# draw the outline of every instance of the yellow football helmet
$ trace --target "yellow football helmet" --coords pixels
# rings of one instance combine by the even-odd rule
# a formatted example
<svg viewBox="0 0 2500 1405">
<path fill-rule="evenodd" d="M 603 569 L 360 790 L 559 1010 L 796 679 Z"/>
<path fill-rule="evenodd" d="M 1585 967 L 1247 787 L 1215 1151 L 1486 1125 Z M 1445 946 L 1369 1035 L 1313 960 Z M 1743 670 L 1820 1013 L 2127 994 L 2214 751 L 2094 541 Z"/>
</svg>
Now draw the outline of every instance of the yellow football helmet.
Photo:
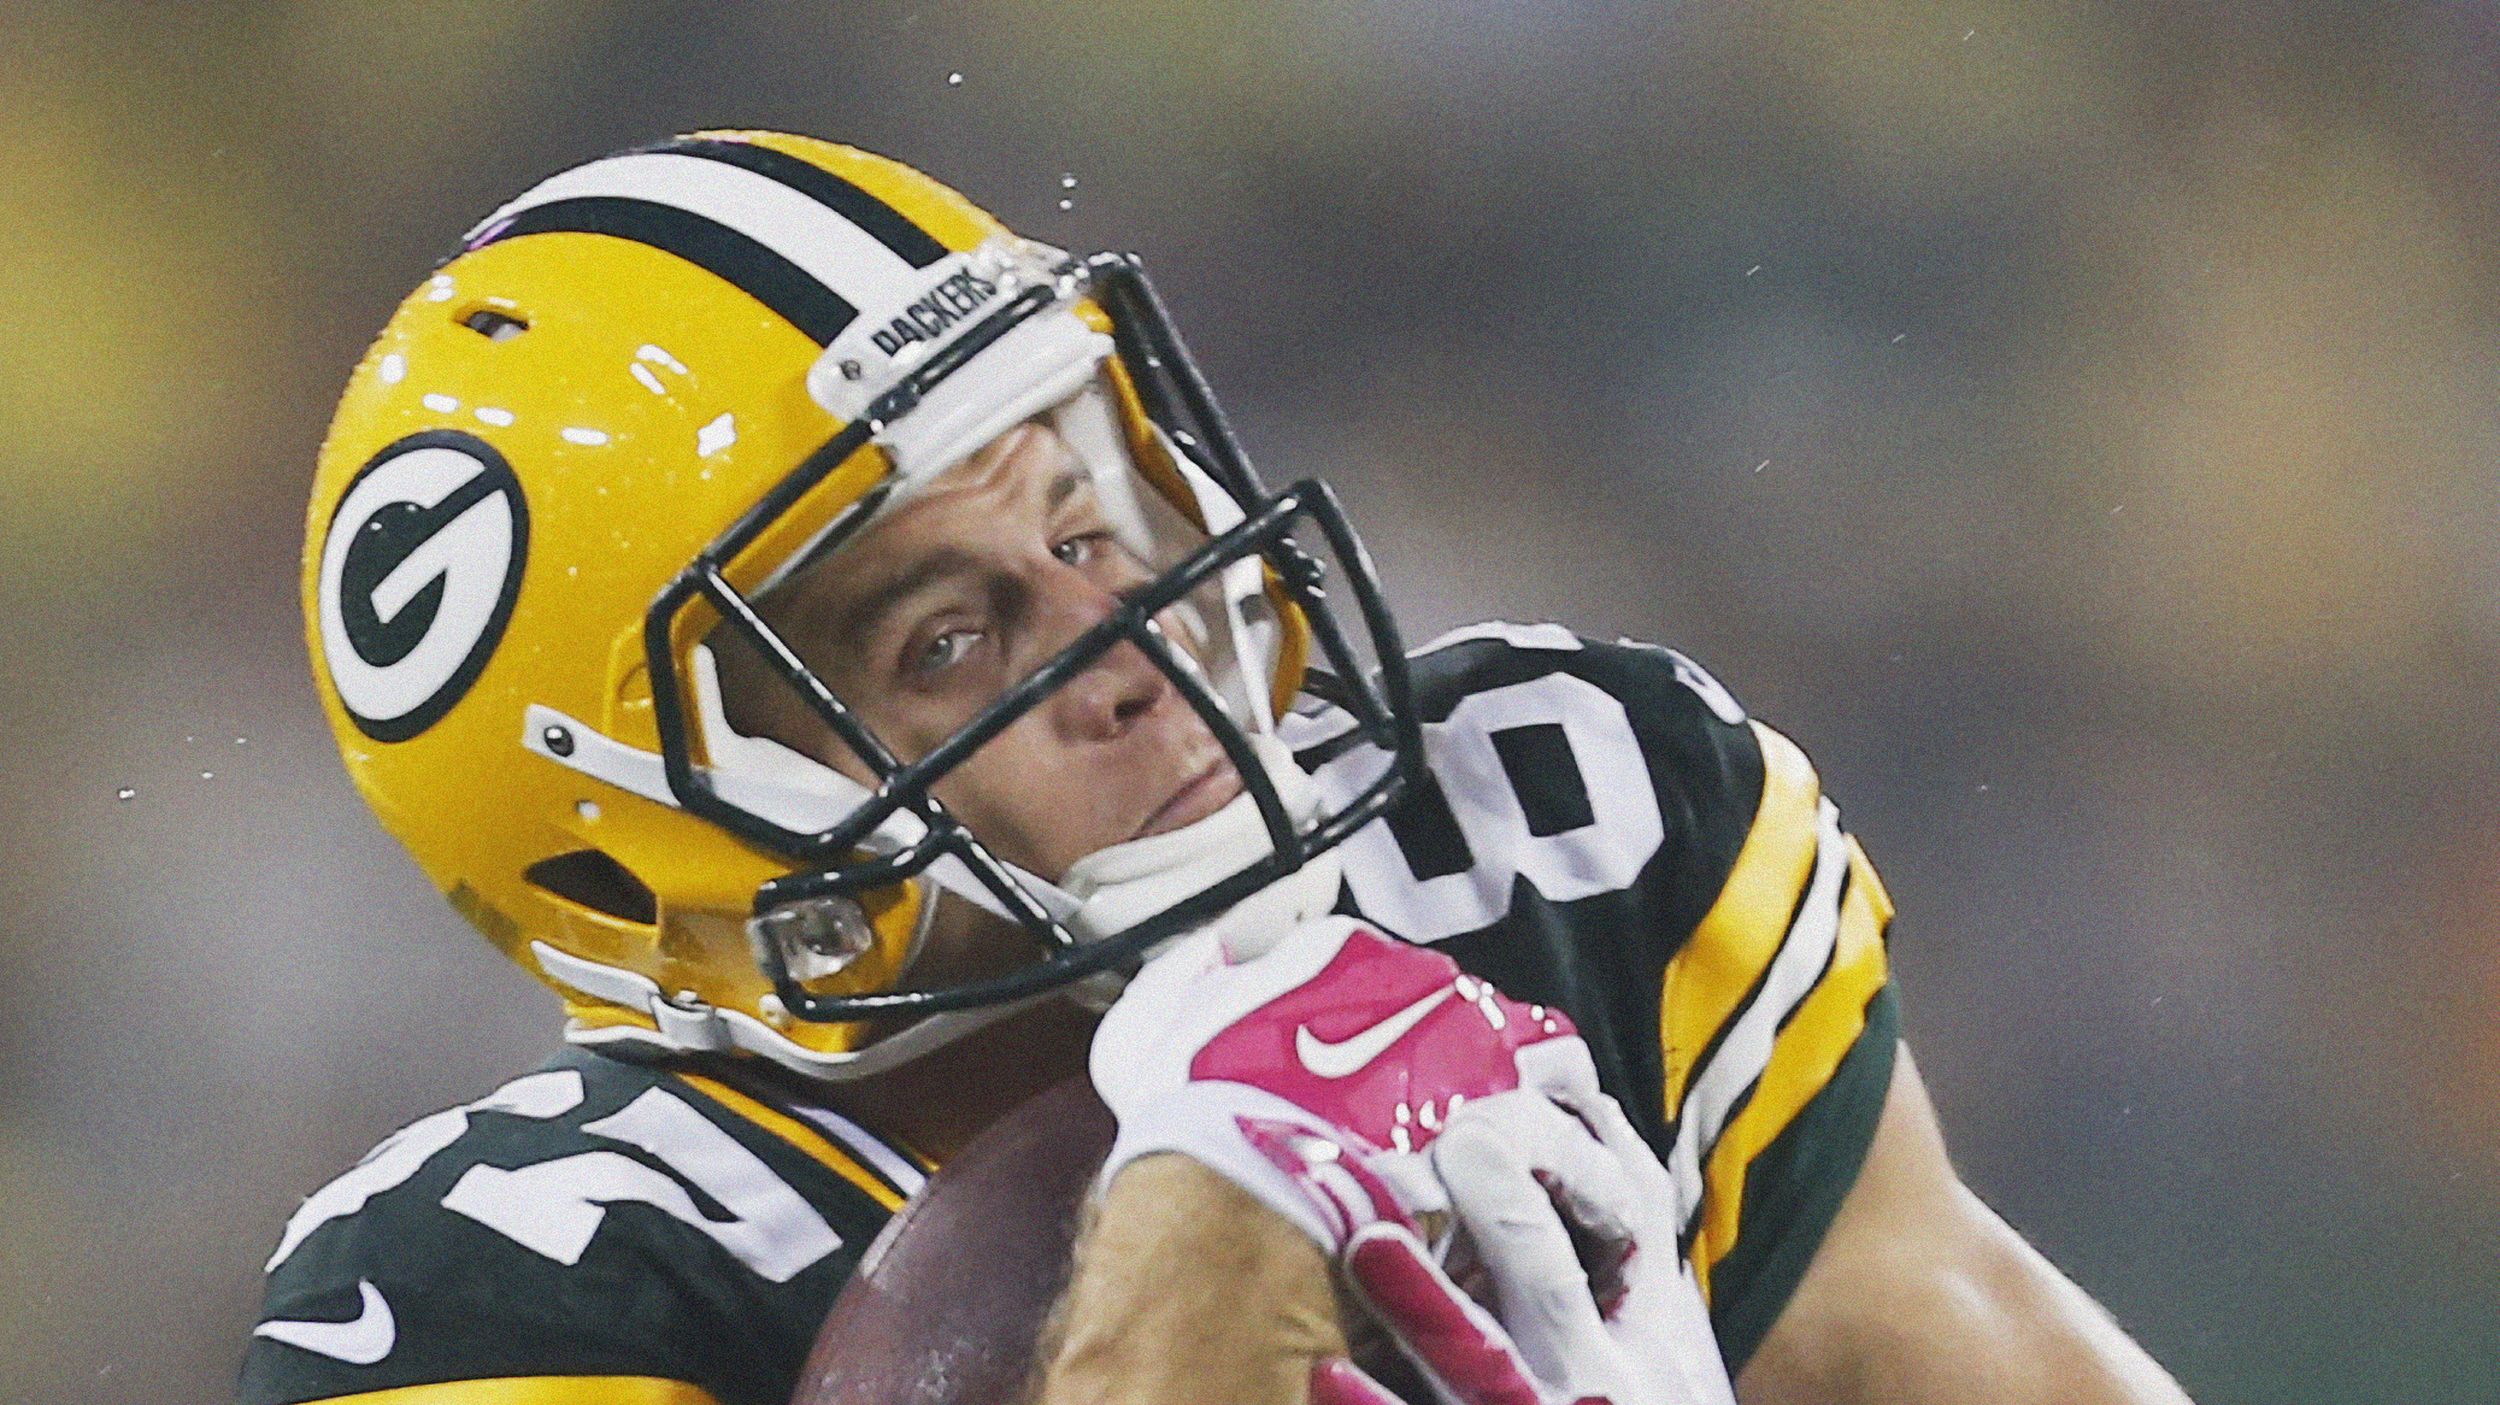
<svg viewBox="0 0 2500 1405">
<path fill-rule="evenodd" d="M 898 163 L 823 141 L 757 131 L 677 138 L 560 172 L 495 212 L 402 304 L 353 374 L 321 452 L 308 514 L 302 585 L 315 676 L 354 783 L 454 905 L 500 948 L 566 996 L 573 1039 L 750 1052 L 823 1077 L 882 1069 L 1015 1002 L 1118 965 L 1305 866 L 1380 812 L 1421 757 L 1394 627 L 1358 542 L 1321 484 L 1262 491 L 1132 257 L 1071 257 L 1019 238 L 951 190 Z M 782 579 L 827 561 L 875 515 L 1017 422 L 1046 412 L 1130 481 L 1125 522 L 1161 575 L 937 749 L 908 763 L 880 745 L 767 625 L 757 606 Z M 935 780 L 1045 696 L 1124 641 L 1144 650 L 1209 722 L 1245 778 L 1259 840 L 1141 919 L 1088 931 L 1068 895 L 996 858 L 929 794 Z M 1316 649 L 1362 731 L 1398 760 L 1347 802 L 1319 808 L 1275 765 L 1271 731 Z M 869 787 L 726 722 L 712 650 L 726 632 L 757 653 L 879 777 Z M 1041 947 L 1035 964 L 1006 977 L 944 990 L 899 989 L 941 889 L 1018 922 Z M 1344 624 L 1295 528 L 1337 560 L 1360 619 Z M 870 1041 L 862 1020 L 895 1013 L 930 1017 Z M 1198 624 L 1179 648 L 1161 625 L 1178 609 Z"/>
</svg>

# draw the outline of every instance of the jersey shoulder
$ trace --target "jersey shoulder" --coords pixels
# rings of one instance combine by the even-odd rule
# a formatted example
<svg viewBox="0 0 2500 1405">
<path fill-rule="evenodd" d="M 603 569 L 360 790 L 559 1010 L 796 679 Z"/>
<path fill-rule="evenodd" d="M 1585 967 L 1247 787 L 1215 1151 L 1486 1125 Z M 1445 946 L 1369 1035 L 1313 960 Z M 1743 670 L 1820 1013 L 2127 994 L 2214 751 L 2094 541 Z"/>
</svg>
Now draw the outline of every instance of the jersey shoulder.
<svg viewBox="0 0 2500 1405">
<path fill-rule="evenodd" d="M 1618 707 L 1651 756 L 1646 770 L 1680 790 L 1727 791 L 1732 802 L 1750 795 L 1761 764 L 1759 726 L 1721 682 L 1678 649 L 1629 639 L 1601 641 L 1556 625 L 1489 622 L 1447 632 L 1419 648 L 1408 660 L 1418 706 L 1426 725 L 1473 721 L 1488 729 L 1534 724 L 1540 716 L 1571 711 L 1557 702 L 1574 691 L 1600 693 Z"/>
<path fill-rule="evenodd" d="M 1675 1182 L 1686 1253 L 1710 1297 L 1728 1360 L 1741 1364 L 1788 1296 L 1854 1177 L 1884 1098 L 1894 1035 L 1885 935 L 1893 904 L 1802 750 L 1747 713 L 1723 685 L 1681 651 L 1627 640 L 1600 642 L 1552 625 L 1476 625 L 1417 650 L 1409 668 L 1426 741 L 1426 774 L 1344 848 L 1353 907 L 1412 940 L 1432 942 L 1515 996 L 1559 1006 L 1573 1014 L 1606 1082 L 1665 1161 Z M 1382 763 L 1354 748 L 1333 757 L 1313 754 L 1323 791 L 1343 792 Z"/>
<path fill-rule="evenodd" d="M 1626 640 L 1601 642 L 1552 624 L 1487 623 L 1446 633 L 1412 653 L 1407 666 L 1425 743 L 1425 774 L 1392 804 L 1381 827 L 1348 852 L 1358 888 L 1415 890 L 1412 902 L 1392 900 L 1379 920 L 1408 919 L 1414 940 L 1435 941 L 1476 929 L 1510 911 L 1517 878 L 1550 903 L 1603 899 L 1612 924 L 1626 903 L 1641 907 L 1639 926 L 1660 932 L 1686 932 L 1734 863 L 1759 810 L 1767 774 L 1783 765 L 1804 767 L 1802 755 L 1759 723 L 1701 666 L 1677 650 Z M 1384 761 L 1356 738 L 1345 713 L 1322 705 L 1287 721 L 1283 736 L 1332 797 L 1366 781 Z"/>
<path fill-rule="evenodd" d="M 784 1400 L 820 1319 L 865 1246 L 916 1182 L 917 1168 L 854 1127 L 813 1123 L 714 1078 L 573 1050 L 483 1097 L 410 1123 L 304 1202 L 289 1219 L 268 1262 L 264 1307 L 244 1361 L 245 1402 L 296 1402 L 453 1381 L 523 1378 L 640 1378 L 687 1383 L 724 1405 Z M 734 1354 L 716 1348 L 732 1332 L 742 1348 Z"/>
</svg>

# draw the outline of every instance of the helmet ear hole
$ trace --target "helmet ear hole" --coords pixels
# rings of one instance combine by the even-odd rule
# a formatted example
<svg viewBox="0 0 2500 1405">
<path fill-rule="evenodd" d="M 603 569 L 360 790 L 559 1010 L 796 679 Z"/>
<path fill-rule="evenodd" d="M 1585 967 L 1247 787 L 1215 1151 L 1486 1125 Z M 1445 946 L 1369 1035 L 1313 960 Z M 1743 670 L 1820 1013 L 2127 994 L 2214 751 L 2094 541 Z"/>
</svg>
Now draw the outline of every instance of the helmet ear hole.
<svg viewBox="0 0 2500 1405">
<path fill-rule="evenodd" d="M 529 867 L 523 875 L 525 881 L 554 896 L 617 920 L 647 926 L 657 925 L 656 899 L 651 889 L 610 855 L 595 849 L 583 849 L 544 860 Z"/>
<path fill-rule="evenodd" d="M 492 341 L 500 342 L 518 336 L 529 328 L 527 319 L 490 307 L 480 307 L 466 312 L 458 319 L 462 325 Z"/>
</svg>

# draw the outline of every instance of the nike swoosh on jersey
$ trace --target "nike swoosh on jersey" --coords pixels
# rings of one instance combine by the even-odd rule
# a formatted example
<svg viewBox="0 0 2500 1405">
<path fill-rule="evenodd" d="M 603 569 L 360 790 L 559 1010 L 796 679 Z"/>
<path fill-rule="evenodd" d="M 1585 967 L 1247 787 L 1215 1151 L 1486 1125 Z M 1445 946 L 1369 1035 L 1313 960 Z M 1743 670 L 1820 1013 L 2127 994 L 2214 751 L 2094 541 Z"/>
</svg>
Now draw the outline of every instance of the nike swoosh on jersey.
<svg viewBox="0 0 2500 1405">
<path fill-rule="evenodd" d="M 1332 1042 L 1320 1040 L 1305 1024 L 1297 1028 L 1295 1045 L 1298 1058 L 1311 1074 L 1326 1079 L 1344 1078 L 1360 1070 L 1456 992 L 1453 987 L 1445 986 L 1345 1040 Z"/>
<path fill-rule="evenodd" d="M 382 1294 L 368 1279 L 357 1280 L 362 1303 L 358 1317 L 344 1321 L 297 1320 L 281 1319 L 263 1322 L 254 1328 L 252 1336 L 265 1337 L 354 1365 L 371 1365 L 385 1358 L 394 1347 L 396 1332 L 394 1315 Z"/>
</svg>

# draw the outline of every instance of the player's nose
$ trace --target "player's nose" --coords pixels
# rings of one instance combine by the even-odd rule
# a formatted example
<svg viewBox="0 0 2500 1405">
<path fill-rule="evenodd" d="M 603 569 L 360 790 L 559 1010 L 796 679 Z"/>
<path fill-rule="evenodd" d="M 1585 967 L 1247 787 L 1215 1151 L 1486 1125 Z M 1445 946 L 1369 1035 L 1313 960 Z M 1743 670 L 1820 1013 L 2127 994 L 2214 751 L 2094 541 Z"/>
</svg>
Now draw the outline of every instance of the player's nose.
<svg viewBox="0 0 2500 1405">
<path fill-rule="evenodd" d="M 1136 644 L 1122 641 L 1052 695 L 1045 709 L 1057 729 L 1072 740 L 1091 742 L 1111 741 L 1123 736 L 1173 698 L 1176 688 Z M 1055 626 L 1054 653 L 1118 609 L 1122 598 L 1078 571 L 1053 571 L 1046 593 L 1046 609 Z"/>
</svg>

